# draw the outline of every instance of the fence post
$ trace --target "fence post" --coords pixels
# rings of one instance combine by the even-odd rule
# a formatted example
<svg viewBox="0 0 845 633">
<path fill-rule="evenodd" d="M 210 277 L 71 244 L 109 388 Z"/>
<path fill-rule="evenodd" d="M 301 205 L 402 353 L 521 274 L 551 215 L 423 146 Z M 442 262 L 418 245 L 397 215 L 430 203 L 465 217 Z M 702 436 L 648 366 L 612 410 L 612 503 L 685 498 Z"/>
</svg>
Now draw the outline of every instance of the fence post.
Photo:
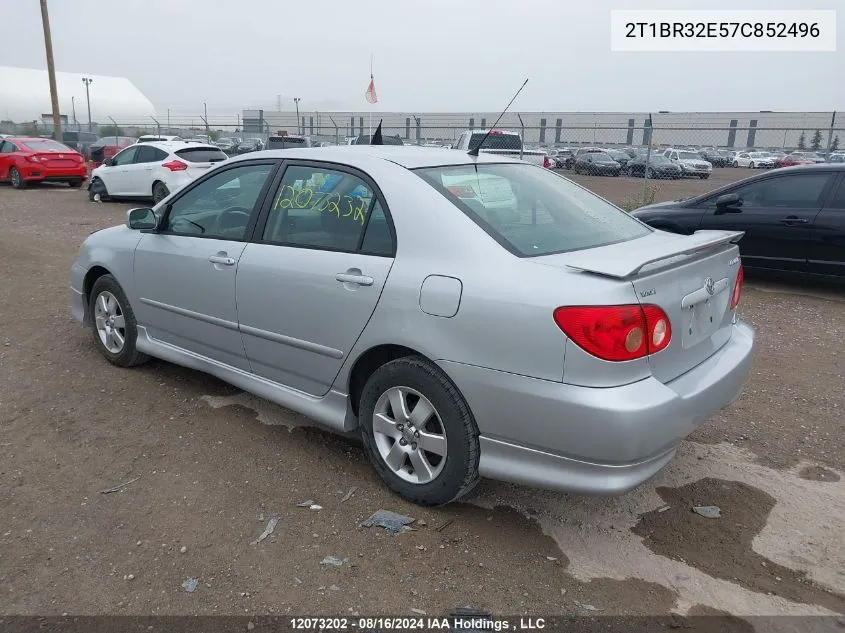
<svg viewBox="0 0 845 633">
<path fill-rule="evenodd" d="M 646 162 L 644 170 L 644 183 L 642 195 L 642 200 L 644 205 L 647 198 L 650 163 L 653 133 L 654 130 L 653 125 L 652 114 L 649 113 L 647 122 L 648 126 L 648 133 L 647 137 L 648 143 L 647 147 Z"/>
<path fill-rule="evenodd" d="M 835 122 L 836 116 L 836 111 L 833 111 L 829 130 L 827 146 L 827 151 L 830 152 L 834 131 Z"/>
<path fill-rule="evenodd" d="M 330 115 L 329 116 L 329 117 L 335 129 L 335 144 L 339 146 L 339 130 L 338 126 Z"/>
</svg>

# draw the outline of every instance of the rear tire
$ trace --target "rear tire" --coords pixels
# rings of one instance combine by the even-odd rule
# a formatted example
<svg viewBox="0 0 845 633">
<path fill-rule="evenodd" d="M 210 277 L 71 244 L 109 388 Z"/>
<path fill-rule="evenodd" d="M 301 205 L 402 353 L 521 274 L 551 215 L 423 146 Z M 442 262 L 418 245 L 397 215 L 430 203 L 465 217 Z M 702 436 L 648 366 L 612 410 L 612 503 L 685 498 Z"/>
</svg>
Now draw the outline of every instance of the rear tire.
<svg viewBox="0 0 845 633">
<path fill-rule="evenodd" d="M 81 186 L 83 181 L 81 179 L 77 179 L 77 180 L 68 181 L 68 185 L 72 188 L 80 188 Z"/>
<path fill-rule="evenodd" d="M 137 323 L 131 306 L 121 287 L 112 275 L 106 274 L 97 279 L 92 288 L 89 298 L 89 309 L 95 343 L 103 356 L 112 364 L 122 367 L 129 367 L 142 364 L 150 358 L 136 349 L 137 333 Z"/>
<path fill-rule="evenodd" d="M 154 203 L 157 204 L 162 200 L 167 197 L 170 193 L 166 185 L 160 181 L 156 181 L 153 185 L 152 190 L 152 195 Z"/>
<path fill-rule="evenodd" d="M 479 481 L 478 470 L 480 452 L 477 426 L 466 402 L 456 387 L 436 365 L 418 356 L 409 356 L 390 361 L 373 372 L 363 389 L 359 405 L 359 417 L 363 444 L 373 467 L 389 488 L 413 503 L 426 506 L 435 506 L 447 504 L 469 493 Z M 421 404 L 428 415 L 418 413 Z M 423 444 L 434 450 L 422 449 Z"/>
<path fill-rule="evenodd" d="M 703 174 L 699 177 L 703 180 L 705 180 L 709 178 L 709 174 Z"/>
<path fill-rule="evenodd" d="M 9 179 L 12 185 L 16 189 L 22 189 L 26 188 L 27 184 L 23 179 L 16 167 L 12 167 L 9 172 Z"/>
</svg>

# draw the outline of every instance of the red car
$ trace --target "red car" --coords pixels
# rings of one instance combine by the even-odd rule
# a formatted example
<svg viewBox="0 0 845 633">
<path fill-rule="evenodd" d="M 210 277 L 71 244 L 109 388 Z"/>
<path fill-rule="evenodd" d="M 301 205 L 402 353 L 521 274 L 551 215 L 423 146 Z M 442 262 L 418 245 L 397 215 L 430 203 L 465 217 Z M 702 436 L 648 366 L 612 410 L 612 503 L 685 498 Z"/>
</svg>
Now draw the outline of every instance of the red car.
<svg viewBox="0 0 845 633">
<path fill-rule="evenodd" d="M 28 183 L 50 181 L 66 182 L 72 187 L 80 187 L 87 177 L 87 167 L 81 154 L 54 140 L 44 138 L 6 137 L 0 144 L 0 181 L 8 180 L 16 188 L 21 189 L 26 187 Z"/>
<path fill-rule="evenodd" d="M 136 139 L 132 137 L 122 136 L 109 136 L 100 138 L 90 146 L 90 158 L 95 169 L 108 159 L 113 157 L 121 150 L 135 143 Z"/>
<path fill-rule="evenodd" d="M 792 155 L 788 155 L 783 157 L 776 160 L 774 165 L 777 167 L 789 167 L 799 165 L 815 164 L 815 161 L 807 159 L 800 158 Z"/>
</svg>

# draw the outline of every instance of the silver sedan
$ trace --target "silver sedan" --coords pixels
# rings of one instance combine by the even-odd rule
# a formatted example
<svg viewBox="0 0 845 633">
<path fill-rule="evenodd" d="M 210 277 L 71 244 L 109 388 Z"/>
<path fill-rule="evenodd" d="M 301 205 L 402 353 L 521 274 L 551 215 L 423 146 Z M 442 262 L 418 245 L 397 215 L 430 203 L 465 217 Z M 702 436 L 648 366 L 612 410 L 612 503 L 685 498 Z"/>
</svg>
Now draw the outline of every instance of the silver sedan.
<svg viewBox="0 0 845 633">
<path fill-rule="evenodd" d="M 550 170 L 490 155 L 470 156 L 458 151 L 398 146 L 357 146 L 263 151 L 227 161 L 152 207 L 130 210 L 125 224 L 89 235 L 72 267 L 72 313 L 93 332 L 94 342 L 108 361 L 122 367 L 137 365 L 151 356 L 200 370 L 302 414 L 335 431 L 360 433 L 371 463 L 390 488 L 416 503 L 439 506 L 468 493 L 481 476 L 579 493 L 620 494 L 652 477 L 671 460 L 683 438 L 738 396 L 750 365 L 755 333 L 737 317 L 743 277 L 737 244 L 743 233 L 705 230 L 685 237 L 652 229 L 595 195 Z"/>
</svg>

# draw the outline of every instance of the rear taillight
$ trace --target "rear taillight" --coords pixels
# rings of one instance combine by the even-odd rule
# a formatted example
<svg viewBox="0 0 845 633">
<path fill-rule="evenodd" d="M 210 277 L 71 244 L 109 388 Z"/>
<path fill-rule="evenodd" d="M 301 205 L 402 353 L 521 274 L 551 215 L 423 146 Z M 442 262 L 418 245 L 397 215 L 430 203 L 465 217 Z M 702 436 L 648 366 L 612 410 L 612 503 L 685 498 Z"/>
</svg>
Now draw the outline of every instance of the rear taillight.
<svg viewBox="0 0 845 633">
<path fill-rule="evenodd" d="M 182 161 L 176 160 L 161 164 L 162 166 L 174 172 L 179 171 L 183 171 L 187 169 L 188 165 Z"/>
<path fill-rule="evenodd" d="M 741 293 L 744 280 L 744 273 L 742 265 L 740 263 L 731 299 L 730 306 L 731 310 L 735 310 L 738 306 L 741 298 Z"/>
<path fill-rule="evenodd" d="M 554 319 L 559 328 L 577 345 L 594 356 L 609 361 L 625 361 L 637 359 L 660 351 L 668 346 L 671 339 L 671 325 L 669 319 L 663 310 L 655 305 L 634 305 L 558 307 L 554 312 Z"/>
<path fill-rule="evenodd" d="M 475 198 L 475 192 L 472 187 L 467 185 L 462 186 L 451 186 L 447 187 L 448 191 L 454 195 L 459 198 Z"/>
<path fill-rule="evenodd" d="M 544 156 L 543 167 L 546 168 L 551 168 L 552 164 L 548 156 Z"/>
<path fill-rule="evenodd" d="M 39 163 L 41 162 L 39 157 L 36 155 L 28 155 L 27 158 L 29 161 Z"/>
</svg>

